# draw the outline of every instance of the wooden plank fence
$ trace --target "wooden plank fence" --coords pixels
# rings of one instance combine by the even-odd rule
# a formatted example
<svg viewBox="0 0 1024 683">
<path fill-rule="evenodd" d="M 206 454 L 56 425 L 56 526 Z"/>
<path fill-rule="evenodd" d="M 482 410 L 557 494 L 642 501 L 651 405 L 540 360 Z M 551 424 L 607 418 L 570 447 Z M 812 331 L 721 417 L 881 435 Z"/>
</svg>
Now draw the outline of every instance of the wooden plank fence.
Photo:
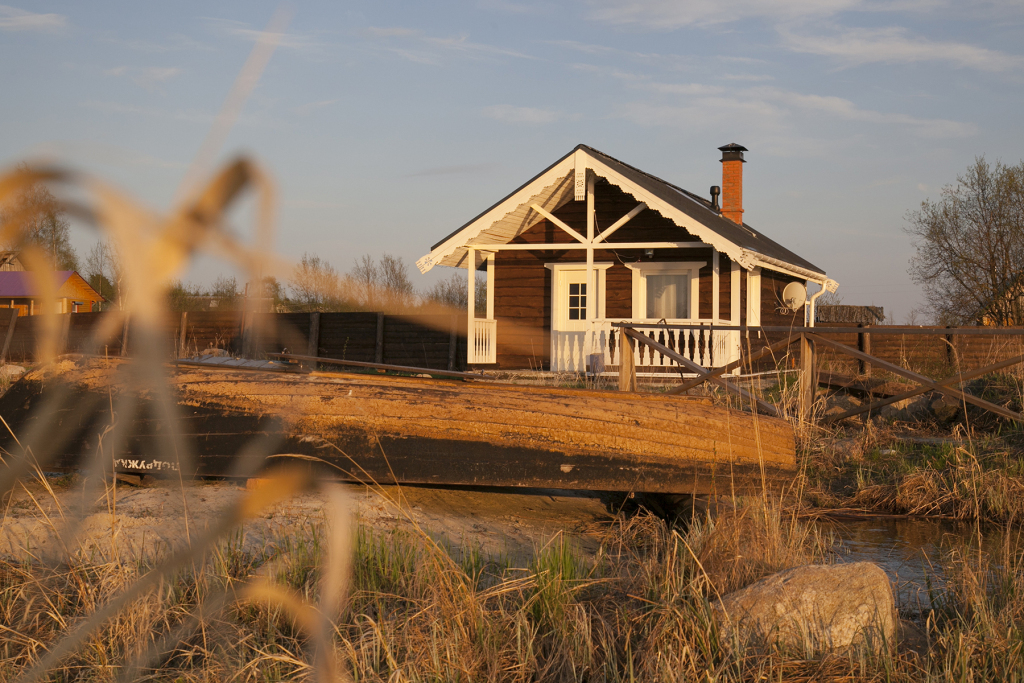
<svg viewBox="0 0 1024 683">
<path fill-rule="evenodd" d="M 321 357 L 449 370 L 463 370 L 466 366 L 466 320 L 460 315 L 386 315 L 374 312 L 247 314 L 241 311 L 178 312 L 168 316 L 162 325 L 169 358 L 189 357 L 213 349 L 221 349 L 229 354 L 259 357 L 282 352 Z M 91 353 L 114 356 L 131 355 L 137 337 L 130 320 L 107 339 L 90 345 L 93 332 L 108 313 L 62 314 L 58 327 L 62 332 L 61 351 L 67 353 Z M 29 364 L 35 361 L 42 324 L 41 316 L 14 317 L 11 329 L 12 316 L 0 310 L 0 343 L 6 343 L 5 362 Z"/>
</svg>

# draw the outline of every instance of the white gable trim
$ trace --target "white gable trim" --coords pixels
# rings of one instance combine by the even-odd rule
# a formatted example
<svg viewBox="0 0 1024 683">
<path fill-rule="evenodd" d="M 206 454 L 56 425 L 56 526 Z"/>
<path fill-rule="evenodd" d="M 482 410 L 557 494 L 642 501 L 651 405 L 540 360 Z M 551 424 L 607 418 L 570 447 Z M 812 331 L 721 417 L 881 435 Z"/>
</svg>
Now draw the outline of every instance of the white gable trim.
<svg viewBox="0 0 1024 683">
<path fill-rule="evenodd" d="M 546 188 L 561 179 L 568 181 L 571 176 L 574 187 L 576 200 L 580 199 L 581 179 L 585 178 L 588 169 L 612 182 L 650 208 L 656 211 L 749 271 L 762 267 L 790 274 L 823 285 L 833 282 L 819 273 L 763 255 L 735 244 L 693 218 L 652 194 L 586 151 L 579 148 L 514 194 L 500 203 L 417 261 L 417 266 L 422 273 L 426 273 L 435 265 L 459 249 L 464 247 L 493 225 Z"/>
<path fill-rule="evenodd" d="M 459 232 L 448 239 L 428 254 L 420 258 L 416 264 L 421 273 L 425 273 L 444 258 L 473 240 L 482 232 L 550 185 L 554 184 L 560 179 L 566 178 L 575 168 L 576 154 L 569 156 L 514 194 L 490 210 Z"/>
</svg>

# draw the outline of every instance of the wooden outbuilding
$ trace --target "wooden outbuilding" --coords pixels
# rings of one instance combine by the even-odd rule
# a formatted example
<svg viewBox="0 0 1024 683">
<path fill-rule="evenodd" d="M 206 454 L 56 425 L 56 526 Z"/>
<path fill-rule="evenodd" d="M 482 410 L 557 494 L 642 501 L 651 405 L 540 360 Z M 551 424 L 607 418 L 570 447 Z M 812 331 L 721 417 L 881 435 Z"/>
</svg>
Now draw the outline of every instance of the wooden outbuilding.
<svg viewBox="0 0 1024 683">
<path fill-rule="evenodd" d="M 578 146 L 517 189 L 433 246 L 416 264 L 424 274 L 436 265 L 469 269 L 468 363 L 475 366 L 578 372 L 612 370 L 621 358 L 612 322 L 630 322 L 658 333 L 673 348 L 705 367 L 718 367 L 740 357 L 741 331 L 714 329 L 721 326 L 813 325 L 813 299 L 805 294 L 809 282 L 833 292 L 838 285 L 821 269 L 743 222 L 742 171 L 746 148 L 735 144 L 722 146 L 723 187 L 712 187 L 710 199 L 694 194 L 585 145 Z M 487 303 L 485 317 L 475 317 L 476 271 L 486 271 Z M 637 371 L 661 372 L 663 361 L 636 350 Z M 694 330 L 668 330 L 668 324 L 693 324 Z"/>
<path fill-rule="evenodd" d="M 46 313 L 68 313 L 91 312 L 98 310 L 99 304 L 106 300 L 76 271 L 52 271 L 46 273 L 20 270 L 0 271 L 0 308 L 17 308 L 20 316 L 35 315 Z M 55 297 L 48 301 L 43 292 L 40 278 L 49 276 L 54 280 Z"/>
</svg>

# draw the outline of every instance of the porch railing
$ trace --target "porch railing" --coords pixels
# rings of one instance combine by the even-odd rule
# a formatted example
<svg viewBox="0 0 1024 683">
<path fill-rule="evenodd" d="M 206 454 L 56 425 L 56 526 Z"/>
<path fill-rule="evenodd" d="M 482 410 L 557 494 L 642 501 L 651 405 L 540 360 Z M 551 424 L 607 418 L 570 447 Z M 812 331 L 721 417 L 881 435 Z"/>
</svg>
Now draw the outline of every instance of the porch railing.
<svg viewBox="0 0 1024 683">
<path fill-rule="evenodd" d="M 717 368 L 739 358 L 740 337 L 737 331 L 715 329 L 711 321 L 692 321 L 700 327 L 693 329 L 667 329 L 656 324 L 635 323 L 631 327 L 704 368 Z M 587 354 L 600 354 L 606 372 L 611 372 L 621 363 L 621 352 L 618 329 L 612 327 L 612 320 L 595 320 L 587 332 L 553 332 L 552 369 L 571 372 L 592 372 L 597 368 L 588 368 Z M 633 350 L 634 364 L 639 374 L 654 375 L 677 371 L 680 364 L 648 346 L 637 344 Z"/>
<path fill-rule="evenodd" d="M 496 320 L 490 319 L 474 319 L 473 323 L 469 346 L 468 362 L 480 364 L 492 364 L 496 362 Z"/>
</svg>

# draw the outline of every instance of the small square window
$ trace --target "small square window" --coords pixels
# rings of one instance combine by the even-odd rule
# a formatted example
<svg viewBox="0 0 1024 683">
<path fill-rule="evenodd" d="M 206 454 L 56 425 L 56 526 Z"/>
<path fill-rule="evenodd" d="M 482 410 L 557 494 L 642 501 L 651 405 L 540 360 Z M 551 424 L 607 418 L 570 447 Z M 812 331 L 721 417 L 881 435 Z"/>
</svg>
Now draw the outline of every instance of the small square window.
<svg viewBox="0 0 1024 683">
<path fill-rule="evenodd" d="M 567 309 L 569 320 L 586 320 L 586 310 L 587 306 L 586 295 L 586 283 L 570 283 L 568 288 L 569 292 Z"/>
</svg>

